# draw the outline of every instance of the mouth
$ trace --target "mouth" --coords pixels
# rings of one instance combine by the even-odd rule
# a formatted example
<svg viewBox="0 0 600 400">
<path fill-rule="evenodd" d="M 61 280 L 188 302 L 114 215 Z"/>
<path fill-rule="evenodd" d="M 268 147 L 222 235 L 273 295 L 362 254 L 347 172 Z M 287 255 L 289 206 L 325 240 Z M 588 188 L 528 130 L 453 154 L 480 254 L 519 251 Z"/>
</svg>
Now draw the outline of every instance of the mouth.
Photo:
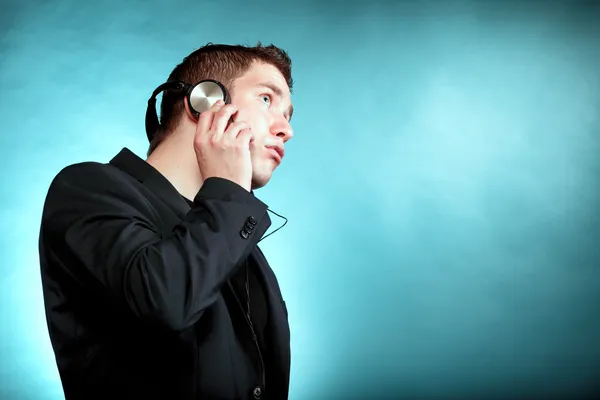
<svg viewBox="0 0 600 400">
<path fill-rule="evenodd" d="M 276 159 L 278 163 L 281 163 L 285 153 L 284 148 L 281 146 L 267 146 L 267 149 L 272 156 Z"/>
</svg>

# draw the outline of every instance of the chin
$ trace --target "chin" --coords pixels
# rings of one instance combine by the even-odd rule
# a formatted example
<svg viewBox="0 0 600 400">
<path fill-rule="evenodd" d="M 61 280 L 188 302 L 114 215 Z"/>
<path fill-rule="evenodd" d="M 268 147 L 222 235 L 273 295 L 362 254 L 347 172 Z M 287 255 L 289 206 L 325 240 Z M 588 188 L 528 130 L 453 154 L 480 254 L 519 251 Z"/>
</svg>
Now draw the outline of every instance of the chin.
<svg viewBox="0 0 600 400">
<path fill-rule="evenodd" d="M 267 185 L 269 179 L 254 178 L 252 181 L 252 189 L 254 190 L 259 189 Z"/>
<path fill-rule="evenodd" d="M 259 173 L 254 173 L 252 180 L 252 188 L 253 190 L 262 188 L 263 187 L 267 185 L 267 184 L 270 180 L 272 176 L 272 172 L 270 170 L 269 172 Z"/>
</svg>

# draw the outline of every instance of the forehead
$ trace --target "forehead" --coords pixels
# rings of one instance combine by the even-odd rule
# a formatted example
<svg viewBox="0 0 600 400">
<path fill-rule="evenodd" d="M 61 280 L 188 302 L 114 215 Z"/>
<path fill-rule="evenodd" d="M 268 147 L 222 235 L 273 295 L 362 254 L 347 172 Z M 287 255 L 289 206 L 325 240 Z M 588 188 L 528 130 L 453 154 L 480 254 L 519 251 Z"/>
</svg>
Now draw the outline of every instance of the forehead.
<svg viewBox="0 0 600 400">
<path fill-rule="evenodd" d="M 239 89 L 251 89 L 255 87 L 263 86 L 267 85 L 281 96 L 285 100 L 289 101 L 290 97 L 290 91 L 285 79 L 279 70 L 274 65 L 259 62 L 255 62 L 247 72 L 236 80 L 235 87 Z"/>
</svg>

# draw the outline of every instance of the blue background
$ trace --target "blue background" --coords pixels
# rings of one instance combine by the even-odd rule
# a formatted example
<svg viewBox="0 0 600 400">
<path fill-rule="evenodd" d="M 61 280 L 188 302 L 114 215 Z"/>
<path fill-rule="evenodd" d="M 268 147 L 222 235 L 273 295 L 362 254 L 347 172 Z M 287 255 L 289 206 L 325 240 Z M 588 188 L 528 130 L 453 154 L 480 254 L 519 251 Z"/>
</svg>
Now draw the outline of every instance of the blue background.
<svg viewBox="0 0 600 400">
<path fill-rule="evenodd" d="M 89 160 L 108 162 L 124 145 L 144 158 L 147 146 L 143 125 L 147 98 L 186 54 L 207 43 L 273 43 L 289 51 L 294 63 L 295 93 L 294 138 L 287 147 L 287 157 L 269 185 L 256 194 L 289 221 L 286 227 L 260 243 L 279 278 L 289 310 L 292 335 L 291 399 L 410 398 L 428 398 L 479 395 L 490 397 L 581 395 L 599 388 L 600 370 L 600 13 L 599 2 L 338 2 L 96 1 L 3 1 L 0 16 L 0 148 L 1 154 L 0 241 L 0 399 L 62 399 L 62 392 L 45 323 L 38 264 L 37 241 L 42 205 L 51 178 L 67 164 Z M 275 216 L 272 230 L 281 223 Z"/>
</svg>

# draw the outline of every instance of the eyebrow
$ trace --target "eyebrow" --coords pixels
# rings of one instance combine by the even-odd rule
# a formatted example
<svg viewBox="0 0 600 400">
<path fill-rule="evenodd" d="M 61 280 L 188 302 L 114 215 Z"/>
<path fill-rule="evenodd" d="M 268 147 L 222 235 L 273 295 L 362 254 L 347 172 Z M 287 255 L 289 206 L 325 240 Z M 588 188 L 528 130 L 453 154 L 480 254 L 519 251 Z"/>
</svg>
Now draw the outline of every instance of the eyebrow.
<svg viewBox="0 0 600 400">
<path fill-rule="evenodd" d="M 278 96 L 282 99 L 284 97 L 283 92 L 278 86 L 270 82 L 262 82 L 257 85 L 257 86 L 261 87 L 265 87 L 271 90 Z M 294 110 L 293 105 L 290 105 L 290 106 L 287 111 L 289 116 L 289 120 L 291 121 Z"/>
</svg>

